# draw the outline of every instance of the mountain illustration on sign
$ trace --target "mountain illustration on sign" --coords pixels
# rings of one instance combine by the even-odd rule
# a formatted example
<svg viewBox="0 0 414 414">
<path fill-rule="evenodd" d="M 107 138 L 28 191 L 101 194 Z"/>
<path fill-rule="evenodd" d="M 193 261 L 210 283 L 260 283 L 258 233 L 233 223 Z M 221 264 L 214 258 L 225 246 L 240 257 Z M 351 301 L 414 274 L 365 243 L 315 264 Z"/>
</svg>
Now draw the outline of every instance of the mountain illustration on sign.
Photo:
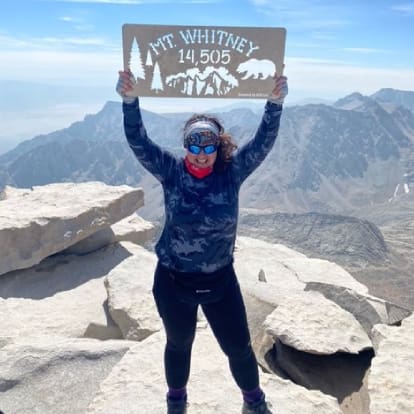
<svg viewBox="0 0 414 414">
<path fill-rule="evenodd" d="M 165 80 L 166 85 L 170 87 L 178 90 L 182 93 L 189 96 L 206 96 L 210 95 L 215 96 L 223 96 L 233 89 L 239 86 L 238 80 L 229 72 L 227 68 L 223 67 L 216 68 L 212 66 L 208 66 L 202 71 L 195 67 L 186 70 L 186 72 L 182 72 L 168 76 Z"/>
<path fill-rule="evenodd" d="M 258 60 L 258 59 L 253 58 L 239 64 L 237 68 L 237 73 L 245 73 L 241 80 L 252 79 L 250 78 L 257 79 L 265 79 L 271 77 L 275 74 L 276 70 L 275 64 L 271 61 L 267 59 Z"/>
</svg>

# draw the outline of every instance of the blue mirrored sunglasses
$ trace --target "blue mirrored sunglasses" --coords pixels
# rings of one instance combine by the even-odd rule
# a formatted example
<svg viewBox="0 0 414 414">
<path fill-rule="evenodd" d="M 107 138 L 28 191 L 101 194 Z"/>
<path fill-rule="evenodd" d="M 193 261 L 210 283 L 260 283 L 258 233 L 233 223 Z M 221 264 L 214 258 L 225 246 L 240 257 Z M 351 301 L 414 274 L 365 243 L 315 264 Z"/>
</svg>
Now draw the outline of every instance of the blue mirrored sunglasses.
<svg viewBox="0 0 414 414">
<path fill-rule="evenodd" d="M 204 146 L 200 146 L 196 145 L 192 144 L 194 145 L 189 145 L 188 148 L 189 152 L 195 155 L 199 155 L 203 150 L 206 155 L 210 155 L 217 151 L 217 146 L 213 144 L 208 145 Z"/>
</svg>

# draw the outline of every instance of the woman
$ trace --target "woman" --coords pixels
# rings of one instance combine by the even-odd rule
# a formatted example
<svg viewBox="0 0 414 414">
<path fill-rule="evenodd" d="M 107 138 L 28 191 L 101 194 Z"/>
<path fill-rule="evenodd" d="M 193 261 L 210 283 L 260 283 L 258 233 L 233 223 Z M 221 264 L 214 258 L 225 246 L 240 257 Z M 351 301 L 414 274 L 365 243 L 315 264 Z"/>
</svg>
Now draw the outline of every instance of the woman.
<svg viewBox="0 0 414 414">
<path fill-rule="evenodd" d="M 184 127 L 183 142 L 186 153 L 184 158 L 179 158 L 157 145 L 148 137 L 141 117 L 138 99 L 128 96 L 136 80 L 130 71 L 120 71 L 116 90 L 123 99 L 124 129 L 129 145 L 141 164 L 161 182 L 164 191 L 165 213 L 165 226 L 156 247 L 158 262 L 154 278 L 153 292 L 158 311 L 162 319 L 167 338 L 164 357 L 165 374 L 168 386 L 167 399 L 168 414 L 185 414 L 187 405 L 186 387 L 190 371 L 191 349 L 195 334 L 198 306 L 200 305 L 219 344 L 229 360 L 230 370 L 243 396 L 242 414 L 271 414 L 259 384 L 258 365 L 251 346 L 245 308 L 240 289 L 233 267 L 233 254 L 236 236 L 238 211 L 238 195 L 241 184 L 261 163 L 270 151 L 277 137 L 283 102 L 288 92 L 286 77 L 276 75 L 273 89 L 266 104 L 262 120 L 254 138 L 235 153 L 236 145 L 217 119 L 206 115 L 197 115 L 188 120 Z"/>
</svg>

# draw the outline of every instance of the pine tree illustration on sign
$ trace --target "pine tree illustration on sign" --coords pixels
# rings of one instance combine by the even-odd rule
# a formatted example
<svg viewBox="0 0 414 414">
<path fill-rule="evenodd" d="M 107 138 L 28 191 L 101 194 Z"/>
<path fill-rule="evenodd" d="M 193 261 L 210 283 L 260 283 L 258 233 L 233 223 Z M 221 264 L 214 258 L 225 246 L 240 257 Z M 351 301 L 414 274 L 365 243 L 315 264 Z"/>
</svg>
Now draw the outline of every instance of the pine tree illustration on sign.
<svg viewBox="0 0 414 414">
<path fill-rule="evenodd" d="M 142 62 L 142 58 L 138 42 L 136 38 L 134 38 L 133 44 L 131 50 L 132 48 L 131 59 L 131 68 L 132 72 L 136 75 L 137 82 L 140 79 L 146 80 L 145 74 L 145 70 Z"/>
<path fill-rule="evenodd" d="M 151 86 L 151 90 L 155 91 L 157 93 L 164 90 L 163 82 L 162 80 L 160 68 L 158 64 L 158 62 L 156 62 L 154 66 L 153 76 Z"/>
<path fill-rule="evenodd" d="M 146 62 L 146 66 L 153 66 L 153 63 L 151 53 L 149 49 L 147 52 Z"/>
</svg>

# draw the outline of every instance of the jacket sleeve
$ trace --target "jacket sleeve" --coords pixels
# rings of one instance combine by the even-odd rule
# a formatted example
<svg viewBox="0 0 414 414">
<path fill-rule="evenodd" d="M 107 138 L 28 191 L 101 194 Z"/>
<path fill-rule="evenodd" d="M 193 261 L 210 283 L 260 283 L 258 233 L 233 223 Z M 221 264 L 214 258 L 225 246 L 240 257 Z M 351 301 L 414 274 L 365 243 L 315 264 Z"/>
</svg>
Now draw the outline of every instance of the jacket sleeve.
<svg viewBox="0 0 414 414">
<path fill-rule="evenodd" d="M 281 105 L 267 101 L 262 119 L 257 131 L 254 137 L 237 151 L 233 158 L 233 167 L 235 171 L 237 179 L 242 182 L 262 163 L 267 155 L 271 150 L 276 140 L 278 133 L 283 106 Z"/>
<path fill-rule="evenodd" d="M 177 162 L 176 157 L 168 151 L 159 146 L 149 138 L 142 120 L 138 99 L 136 99 L 133 103 L 129 104 L 123 103 L 123 118 L 125 134 L 129 145 L 138 160 L 142 165 L 146 169 L 152 174 L 161 182 L 175 169 Z"/>
</svg>

